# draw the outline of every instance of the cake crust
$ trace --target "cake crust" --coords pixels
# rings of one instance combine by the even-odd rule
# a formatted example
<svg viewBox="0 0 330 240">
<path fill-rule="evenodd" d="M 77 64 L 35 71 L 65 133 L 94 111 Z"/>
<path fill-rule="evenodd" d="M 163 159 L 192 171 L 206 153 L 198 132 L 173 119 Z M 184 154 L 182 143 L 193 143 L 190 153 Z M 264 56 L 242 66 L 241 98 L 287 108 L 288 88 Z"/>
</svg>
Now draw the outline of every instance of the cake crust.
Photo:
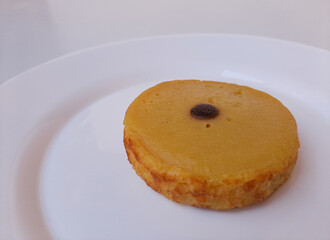
<svg viewBox="0 0 330 240">
<path fill-rule="evenodd" d="M 243 181 L 240 179 L 223 179 L 220 181 L 213 181 L 202 176 L 194 176 L 181 169 L 169 165 L 156 158 L 146 150 L 141 143 L 124 130 L 124 143 L 128 159 L 136 173 L 145 181 L 147 185 L 157 192 L 176 202 L 204 208 L 220 210 L 226 210 L 238 207 L 242 207 L 261 202 L 267 200 L 289 177 L 296 163 L 298 152 L 291 157 L 289 165 L 282 170 L 274 171 L 268 171 L 257 175 L 248 181 Z"/>
</svg>

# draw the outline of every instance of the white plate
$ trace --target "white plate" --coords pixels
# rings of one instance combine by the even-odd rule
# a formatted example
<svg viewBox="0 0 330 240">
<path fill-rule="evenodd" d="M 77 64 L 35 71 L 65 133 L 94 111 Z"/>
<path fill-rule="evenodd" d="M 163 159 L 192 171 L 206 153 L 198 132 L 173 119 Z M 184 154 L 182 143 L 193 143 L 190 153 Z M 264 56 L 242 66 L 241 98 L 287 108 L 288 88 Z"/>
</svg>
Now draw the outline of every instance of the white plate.
<svg viewBox="0 0 330 240">
<path fill-rule="evenodd" d="M 330 233 L 330 164 L 329 160 L 330 152 L 330 53 L 319 49 L 282 41 L 261 38 L 225 35 L 204 35 L 200 36 L 182 36 L 132 41 L 95 48 L 72 55 L 47 63 L 17 77 L 0 87 L 1 140 L 0 183 L 1 192 L 0 199 L 0 239 L 47 240 L 169 239 L 330 239 Z M 301 146 L 297 165 L 290 180 L 265 203 L 232 211 L 215 211 L 200 209 L 173 203 L 152 190 L 135 174 L 127 160 L 122 142 L 123 118 L 128 105 L 141 91 L 161 81 L 191 78 L 232 82 L 249 86 L 268 92 L 282 101 L 292 112 L 297 120 Z"/>
</svg>

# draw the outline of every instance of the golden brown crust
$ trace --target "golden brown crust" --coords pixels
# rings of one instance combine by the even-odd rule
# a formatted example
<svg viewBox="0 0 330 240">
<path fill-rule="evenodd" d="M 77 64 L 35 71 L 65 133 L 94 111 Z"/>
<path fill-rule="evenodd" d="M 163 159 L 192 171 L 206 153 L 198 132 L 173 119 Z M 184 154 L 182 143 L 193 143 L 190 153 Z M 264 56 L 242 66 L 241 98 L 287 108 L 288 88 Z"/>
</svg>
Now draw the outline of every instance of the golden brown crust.
<svg viewBox="0 0 330 240">
<path fill-rule="evenodd" d="M 125 128 L 124 135 L 124 143 L 128 157 L 128 159 L 139 176 L 153 189 L 168 198 L 177 202 L 205 208 L 218 209 L 229 209 L 237 207 L 241 207 L 260 202 L 265 200 L 288 179 L 296 163 L 298 151 L 294 156 L 290 156 L 289 164 L 282 169 L 266 171 L 256 175 L 252 179 L 236 178 L 223 178 L 219 179 L 202 176 L 194 176 L 175 166 L 171 166 L 154 156 L 135 138 L 133 133 L 129 132 Z"/>
</svg>

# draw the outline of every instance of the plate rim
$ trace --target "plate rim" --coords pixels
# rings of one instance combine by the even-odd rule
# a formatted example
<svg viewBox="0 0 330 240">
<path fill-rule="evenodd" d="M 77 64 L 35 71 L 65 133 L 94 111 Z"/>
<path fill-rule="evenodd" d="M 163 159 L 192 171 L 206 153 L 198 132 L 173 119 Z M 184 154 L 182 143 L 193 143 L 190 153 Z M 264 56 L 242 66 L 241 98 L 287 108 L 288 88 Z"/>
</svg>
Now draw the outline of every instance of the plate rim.
<svg viewBox="0 0 330 240">
<path fill-rule="evenodd" d="M 329 54 L 330 58 L 330 50 L 325 49 L 302 43 L 283 39 L 279 38 L 275 38 L 263 36 L 243 34 L 225 33 L 205 33 L 195 34 L 175 34 L 154 36 L 137 38 L 133 38 L 111 42 L 104 43 L 70 52 L 48 60 L 32 67 L 26 70 L 11 77 L 3 82 L 0 86 L 0 90 L 13 82 L 18 81 L 26 74 L 28 74 L 50 64 L 54 64 L 54 62 L 60 61 L 66 58 L 74 57 L 74 56 L 82 54 L 99 49 L 104 48 L 115 45 L 119 45 L 134 42 L 147 41 L 152 40 L 172 38 L 197 37 L 236 37 L 250 39 L 256 39 L 281 43 L 291 45 L 297 47 L 304 48 Z"/>
</svg>

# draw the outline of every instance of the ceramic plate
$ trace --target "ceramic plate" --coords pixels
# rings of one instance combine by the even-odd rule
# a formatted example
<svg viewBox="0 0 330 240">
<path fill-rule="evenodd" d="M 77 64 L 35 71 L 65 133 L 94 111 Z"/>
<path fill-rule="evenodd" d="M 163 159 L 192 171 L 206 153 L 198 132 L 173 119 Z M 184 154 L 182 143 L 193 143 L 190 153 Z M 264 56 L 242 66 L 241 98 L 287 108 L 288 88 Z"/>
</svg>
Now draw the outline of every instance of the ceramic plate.
<svg viewBox="0 0 330 240">
<path fill-rule="evenodd" d="M 0 202 L 0 239 L 27 240 L 49 240 L 172 239 L 329 239 L 330 235 L 330 160 L 330 53 L 319 49 L 283 41 L 252 37 L 225 35 L 201 35 L 157 38 L 125 42 L 98 47 L 67 56 L 42 65 L 16 77 L 0 87 L 1 138 L 0 185 L 1 189 Z M 289 181 L 264 203 L 230 211 L 216 211 L 201 209 L 175 203 L 150 189 L 136 174 L 128 162 L 123 145 L 123 120 L 126 109 L 132 100 L 145 89 L 162 81 L 175 79 L 198 79 L 231 82 L 252 87 L 267 92 L 282 101 L 291 111 L 297 120 L 299 136 L 301 143 L 297 165 Z"/>
</svg>

